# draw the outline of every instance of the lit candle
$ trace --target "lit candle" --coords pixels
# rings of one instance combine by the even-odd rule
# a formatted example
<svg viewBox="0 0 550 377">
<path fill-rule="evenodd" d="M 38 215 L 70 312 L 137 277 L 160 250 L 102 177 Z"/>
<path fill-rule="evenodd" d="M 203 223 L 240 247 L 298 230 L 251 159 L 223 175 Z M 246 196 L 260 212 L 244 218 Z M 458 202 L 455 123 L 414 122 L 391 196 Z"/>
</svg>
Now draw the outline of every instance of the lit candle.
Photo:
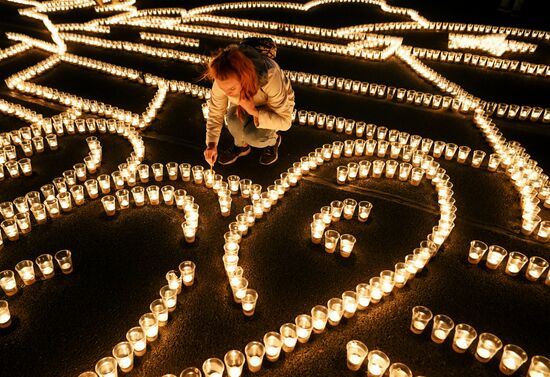
<svg viewBox="0 0 550 377">
<path fill-rule="evenodd" d="M 342 295 L 343 306 L 344 308 L 344 312 L 343 314 L 345 318 L 351 318 L 355 313 L 357 309 L 357 297 L 356 292 L 352 291 L 345 291 Z"/>
<path fill-rule="evenodd" d="M 313 221 L 310 226 L 311 228 L 311 239 L 314 244 L 319 244 L 321 241 L 325 227 L 325 226 L 324 222 L 320 219 L 319 220 Z"/>
<path fill-rule="evenodd" d="M 527 373 L 527 377 L 547 377 L 550 373 L 550 359 L 543 356 L 537 355 L 532 357 L 530 365 Z"/>
<path fill-rule="evenodd" d="M 413 333 L 418 334 L 422 333 L 425 328 L 430 320 L 432 319 L 433 315 L 431 311 L 427 307 L 419 306 L 415 306 L 412 310 L 412 316 L 410 329 Z"/>
<path fill-rule="evenodd" d="M 9 306 L 8 302 L 4 300 L 0 300 L 0 328 L 5 328 L 11 325 L 11 315 L 9 310 Z"/>
<path fill-rule="evenodd" d="M 528 257 L 523 254 L 519 252 L 510 252 L 508 259 L 505 270 L 506 274 L 513 276 L 517 275 L 519 272 L 527 262 L 528 261 Z"/>
<path fill-rule="evenodd" d="M 362 364 L 368 353 L 368 349 L 366 345 L 362 342 L 358 340 L 352 340 L 347 343 L 346 347 L 347 353 L 347 366 L 349 370 L 355 371 L 359 370 Z"/>
<path fill-rule="evenodd" d="M 35 261 L 39 268 L 44 278 L 47 279 L 52 277 L 54 272 L 53 257 L 49 254 L 43 254 L 38 257 L 37 256 L 36 261 Z"/>
<path fill-rule="evenodd" d="M 98 376 L 99 377 L 117 377 L 117 362 L 115 358 L 111 357 L 104 357 L 97 362 L 95 366 L 95 370 Z"/>
<path fill-rule="evenodd" d="M 151 311 L 155 316 L 157 320 L 158 326 L 165 326 L 168 320 L 168 309 L 162 300 L 163 299 L 155 299 L 150 305 L 150 309 Z"/>
<path fill-rule="evenodd" d="M 254 314 L 257 300 L 258 299 L 258 295 L 256 291 L 252 289 L 246 289 L 245 294 L 241 300 L 242 308 L 244 315 L 248 316 L 252 316 Z"/>
<path fill-rule="evenodd" d="M 450 317 L 443 315 L 436 315 L 433 319 L 433 325 L 431 337 L 432 341 L 439 344 L 443 342 L 447 337 L 450 332 L 454 327 L 454 322 Z"/>
<path fill-rule="evenodd" d="M 136 357 L 137 356 L 143 356 L 146 351 L 146 335 L 142 327 L 132 327 L 126 334 L 126 338 L 132 345 Z"/>
<path fill-rule="evenodd" d="M 368 357 L 368 377 L 377 377 L 382 376 L 388 367 L 390 362 L 386 354 L 385 355 L 382 351 L 374 350 L 369 352 Z"/>
<path fill-rule="evenodd" d="M 253 341 L 248 343 L 245 347 L 245 353 L 249 370 L 252 372 L 256 372 L 260 370 L 265 352 L 265 348 L 262 342 Z"/>
<path fill-rule="evenodd" d="M 313 323 L 313 332 L 319 334 L 317 333 L 322 333 L 325 329 L 328 318 L 328 308 L 323 305 L 315 305 L 311 310 L 311 316 Z"/>
<path fill-rule="evenodd" d="M 35 281 L 35 276 L 34 265 L 32 261 L 30 260 L 24 260 L 16 264 L 15 268 L 19 275 L 25 285 L 30 285 L 34 283 Z"/>
<path fill-rule="evenodd" d="M 526 362 L 528 358 L 526 352 L 521 348 L 513 344 L 509 344 L 504 347 L 503 352 L 499 366 L 501 372 L 506 375 L 510 375 L 517 371 L 520 366 Z"/>
<path fill-rule="evenodd" d="M 488 247 L 484 242 L 476 240 L 474 240 L 470 242 L 470 247 L 469 251 L 468 258 L 469 263 L 474 264 L 478 264 L 483 257 L 483 256 L 486 252 L 488 248 Z"/>
<path fill-rule="evenodd" d="M 297 328 L 295 324 L 289 323 L 285 323 L 280 328 L 280 333 L 283 338 L 283 344 L 282 348 L 284 352 L 289 352 L 293 351 L 297 342 Z"/>
<path fill-rule="evenodd" d="M 134 363 L 133 356 L 134 356 L 132 346 L 129 342 L 120 342 L 113 348 L 112 353 L 116 360 L 122 372 L 126 373 L 130 372 L 133 368 Z"/>
<path fill-rule="evenodd" d="M 343 300 L 339 298 L 333 298 L 328 301 L 327 305 L 328 309 L 328 322 L 333 326 L 334 326 L 338 325 L 343 315 L 344 309 L 343 304 Z"/>
<path fill-rule="evenodd" d="M 157 320 L 153 313 L 146 313 L 140 317 L 139 323 L 143 331 L 146 336 L 147 341 L 155 341 L 158 336 L 158 325 Z"/>
<path fill-rule="evenodd" d="M 282 335 L 277 332 L 267 332 L 264 336 L 265 353 L 266 357 L 269 361 L 274 362 L 278 360 L 282 346 L 283 341 L 282 340 Z"/>
<path fill-rule="evenodd" d="M 353 199 L 347 199 L 343 200 L 343 214 L 345 219 L 350 220 L 352 219 L 357 205 L 357 201 Z"/>
<path fill-rule="evenodd" d="M 303 313 L 302 315 L 298 315 L 295 319 L 296 329 L 298 340 L 301 343 L 306 343 L 309 339 L 313 328 L 313 324 L 312 317 Z"/>
<path fill-rule="evenodd" d="M 370 202 L 366 201 L 360 201 L 358 204 L 358 220 L 361 222 L 366 222 L 369 216 L 372 209 L 372 205 Z"/>
<path fill-rule="evenodd" d="M 486 263 L 487 268 L 495 270 L 500 264 L 507 254 L 507 251 L 503 248 L 497 245 L 493 245 L 489 246 L 488 251 Z"/>
<path fill-rule="evenodd" d="M 107 216 L 114 216 L 116 212 L 116 200 L 114 196 L 110 195 L 107 195 L 103 197 L 102 196 L 101 201 L 104 207 L 105 212 Z"/>
<path fill-rule="evenodd" d="M 543 273 L 548 267 L 548 262 L 544 259 L 538 256 L 534 256 L 529 259 L 529 263 L 526 272 L 526 276 L 528 280 L 532 281 L 536 281 Z"/>
<path fill-rule="evenodd" d="M 169 285 L 164 285 L 160 290 L 160 296 L 168 309 L 169 312 L 174 311 L 177 303 L 177 291 L 170 288 Z"/>
<path fill-rule="evenodd" d="M 487 333 L 482 333 L 479 337 L 479 341 L 476 350 L 475 356 L 478 361 L 485 363 L 489 361 L 496 353 L 502 347 L 502 343 L 499 338 L 491 334 Z"/>
<path fill-rule="evenodd" d="M 64 249 L 57 252 L 54 256 L 63 274 L 70 274 L 73 270 L 73 265 L 72 261 L 71 252 L 68 250 Z"/>
<path fill-rule="evenodd" d="M 472 327 L 466 324 L 458 324 L 455 329 L 455 333 L 452 346 L 453 350 L 458 353 L 464 353 L 475 339 L 477 336 L 476 330 Z"/>
</svg>

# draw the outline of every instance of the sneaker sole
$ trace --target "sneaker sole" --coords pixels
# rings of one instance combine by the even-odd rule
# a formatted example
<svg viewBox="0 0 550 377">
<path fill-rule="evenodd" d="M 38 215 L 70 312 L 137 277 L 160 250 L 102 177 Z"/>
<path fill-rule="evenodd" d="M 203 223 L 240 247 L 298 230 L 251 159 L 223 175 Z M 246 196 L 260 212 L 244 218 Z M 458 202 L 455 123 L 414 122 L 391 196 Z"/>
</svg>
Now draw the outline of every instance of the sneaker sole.
<svg viewBox="0 0 550 377">
<path fill-rule="evenodd" d="M 262 163 L 260 160 L 260 164 L 265 166 L 270 165 L 274 163 L 278 160 L 278 149 L 281 143 L 282 139 L 279 134 L 276 144 L 277 150 L 277 154 L 276 158 L 272 161 L 268 163 Z"/>
<path fill-rule="evenodd" d="M 224 162 L 219 161 L 217 162 L 221 165 L 228 165 L 233 163 L 240 157 L 245 156 L 251 153 L 251 148 L 248 149 L 248 150 L 237 155 L 231 160 Z"/>
</svg>

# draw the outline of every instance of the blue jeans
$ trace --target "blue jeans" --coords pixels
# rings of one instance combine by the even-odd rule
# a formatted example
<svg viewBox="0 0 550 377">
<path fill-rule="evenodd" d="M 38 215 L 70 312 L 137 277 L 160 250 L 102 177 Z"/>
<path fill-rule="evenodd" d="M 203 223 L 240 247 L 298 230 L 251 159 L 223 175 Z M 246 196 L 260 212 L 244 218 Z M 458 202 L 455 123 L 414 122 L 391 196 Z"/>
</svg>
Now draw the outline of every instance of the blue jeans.
<svg viewBox="0 0 550 377">
<path fill-rule="evenodd" d="M 236 112 L 237 108 L 236 106 L 230 106 L 226 113 L 225 120 L 226 126 L 233 137 L 235 145 L 241 147 L 248 145 L 258 148 L 262 148 L 275 145 L 277 140 L 276 130 L 256 128 L 254 124 L 253 117 L 247 114 L 243 115 L 243 120 L 239 119 Z"/>
</svg>

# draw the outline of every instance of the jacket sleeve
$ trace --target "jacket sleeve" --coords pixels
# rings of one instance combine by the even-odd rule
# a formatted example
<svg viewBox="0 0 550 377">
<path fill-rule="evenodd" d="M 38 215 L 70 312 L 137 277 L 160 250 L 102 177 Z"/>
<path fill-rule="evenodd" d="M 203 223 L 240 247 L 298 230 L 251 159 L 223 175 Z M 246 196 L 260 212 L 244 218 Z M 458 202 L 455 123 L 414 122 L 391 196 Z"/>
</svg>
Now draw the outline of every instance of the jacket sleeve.
<svg viewBox="0 0 550 377">
<path fill-rule="evenodd" d="M 206 126 L 206 145 L 212 142 L 218 143 L 224 123 L 224 118 L 228 105 L 228 98 L 222 90 L 217 85 L 215 80 L 212 87 L 211 96 L 208 102 L 209 111 Z"/>
<path fill-rule="evenodd" d="M 269 78 L 267 84 L 262 87 L 268 98 L 265 105 L 257 107 L 259 114 L 258 121 L 259 125 L 258 128 L 286 131 L 291 127 L 292 121 L 292 115 L 295 103 L 294 98 L 294 92 L 289 81 L 280 68 L 277 66 L 269 72 Z"/>
</svg>

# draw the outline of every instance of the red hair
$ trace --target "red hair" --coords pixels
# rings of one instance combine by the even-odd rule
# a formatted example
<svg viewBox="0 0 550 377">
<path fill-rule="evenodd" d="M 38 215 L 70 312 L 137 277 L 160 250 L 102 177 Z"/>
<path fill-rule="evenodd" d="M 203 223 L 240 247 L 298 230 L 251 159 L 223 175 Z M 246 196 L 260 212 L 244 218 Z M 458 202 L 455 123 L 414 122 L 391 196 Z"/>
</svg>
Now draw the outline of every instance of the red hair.
<svg viewBox="0 0 550 377">
<path fill-rule="evenodd" d="M 241 51 L 237 45 L 230 45 L 224 49 L 217 52 L 210 61 L 203 77 L 212 80 L 218 79 L 225 80 L 234 75 L 241 84 L 241 89 L 240 98 L 248 100 L 251 100 L 257 92 L 259 87 L 256 69 L 253 62 Z M 237 109 L 237 115 L 241 118 L 244 111 L 240 106 Z"/>
</svg>

